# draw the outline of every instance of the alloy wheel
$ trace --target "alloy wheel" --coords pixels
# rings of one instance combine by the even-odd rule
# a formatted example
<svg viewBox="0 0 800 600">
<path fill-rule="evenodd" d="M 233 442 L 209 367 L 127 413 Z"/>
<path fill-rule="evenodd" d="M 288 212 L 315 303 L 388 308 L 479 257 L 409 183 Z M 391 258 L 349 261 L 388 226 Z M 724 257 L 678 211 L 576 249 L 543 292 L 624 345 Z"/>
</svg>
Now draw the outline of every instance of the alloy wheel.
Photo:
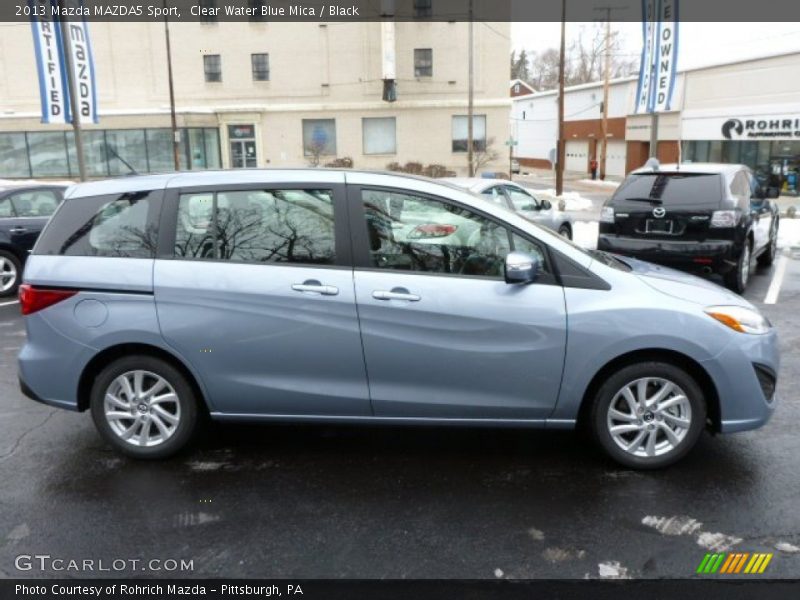
<svg viewBox="0 0 800 600">
<path fill-rule="evenodd" d="M 634 380 L 623 387 L 615 394 L 609 406 L 606 422 L 609 434 L 615 443 L 628 454 L 639 457 L 653 457 L 665 455 L 679 446 L 688 433 L 692 423 L 692 412 L 689 400 L 684 392 L 676 383 L 660 377 L 647 377 Z"/>
<path fill-rule="evenodd" d="M 746 243 L 743 248 L 741 262 L 740 276 L 743 288 L 746 285 L 749 279 L 750 267 L 750 248 L 748 243 Z"/>
<path fill-rule="evenodd" d="M 11 260 L 0 256 L 0 292 L 6 292 L 14 287 L 18 274 L 17 269 Z"/>
<path fill-rule="evenodd" d="M 123 373 L 114 379 L 106 390 L 103 403 L 104 415 L 113 433 L 130 445 L 144 447 L 158 446 L 170 438 L 180 425 L 181 411 L 179 400 L 174 388 L 166 379 L 150 371 L 135 370 Z"/>
</svg>

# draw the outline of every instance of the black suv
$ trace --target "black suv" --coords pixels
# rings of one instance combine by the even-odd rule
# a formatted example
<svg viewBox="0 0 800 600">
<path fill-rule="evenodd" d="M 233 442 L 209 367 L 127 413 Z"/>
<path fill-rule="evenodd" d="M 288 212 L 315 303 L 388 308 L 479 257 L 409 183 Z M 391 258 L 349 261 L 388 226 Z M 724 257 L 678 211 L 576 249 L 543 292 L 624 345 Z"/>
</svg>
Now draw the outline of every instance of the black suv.
<svg viewBox="0 0 800 600">
<path fill-rule="evenodd" d="M 22 269 L 29 253 L 47 221 L 62 200 L 66 186 L 45 185 L 0 188 L 0 297 L 15 295 L 21 279 Z"/>
<path fill-rule="evenodd" d="M 734 164 L 706 164 L 698 163 L 659 165 L 654 161 L 646 166 L 631 173 L 602 208 L 599 232 L 598 249 L 669 266 L 723 275 L 727 287 L 739 293 L 743 292 L 749 279 L 751 262 L 756 256 L 760 265 L 771 265 L 776 255 L 779 220 L 778 208 L 768 199 L 778 197 L 778 188 L 763 189 L 748 167 Z"/>
</svg>

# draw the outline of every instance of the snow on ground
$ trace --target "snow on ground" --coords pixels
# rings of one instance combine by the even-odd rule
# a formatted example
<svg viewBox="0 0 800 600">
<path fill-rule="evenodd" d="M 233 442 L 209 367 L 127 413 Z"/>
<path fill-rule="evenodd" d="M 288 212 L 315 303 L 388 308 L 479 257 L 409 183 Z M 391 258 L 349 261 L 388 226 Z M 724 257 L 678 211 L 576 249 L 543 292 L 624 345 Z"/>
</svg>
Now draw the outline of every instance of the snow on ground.
<svg viewBox="0 0 800 600">
<path fill-rule="evenodd" d="M 582 196 L 576 192 L 566 192 L 561 195 L 563 196 L 556 196 L 555 189 L 546 189 L 535 194 L 538 195 L 548 196 L 555 200 L 553 204 L 557 205 L 559 200 L 562 199 L 565 201 L 565 210 L 570 211 L 575 211 L 592 210 L 594 206 L 591 200 Z"/>
<path fill-rule="evenodd" d="M 604 187 L 615 188 L 619 187 L 621 182 L 605 180 L 580 179 L 582 180 L 578 180 L 578 183 L 591 185 L 595 185 Z"/>
<path fill-rule="evenodd" d="M 575 221 L 573 224 L 573 241 L 578 245 L 587 249 L 592 249 L 596 248 L 599 227 L 599 223 L 596 221 L 585 222 L 581 221 Z"/>
<path fill-rule="evenodd" d="M 71 185 L 76 182 L 70 180 L 46 180 L 26 179 L 14 180 L 0 179 L 0 188 L 35 185 Z"/>
<path fill-rule="evenodd" d="M 779 229 L 778 246 L 782 248 L 796 246 L 800 246 L 800 219 L 796 218 L 794 219 L 782 218 L 779 222 Z"/>
</svg>

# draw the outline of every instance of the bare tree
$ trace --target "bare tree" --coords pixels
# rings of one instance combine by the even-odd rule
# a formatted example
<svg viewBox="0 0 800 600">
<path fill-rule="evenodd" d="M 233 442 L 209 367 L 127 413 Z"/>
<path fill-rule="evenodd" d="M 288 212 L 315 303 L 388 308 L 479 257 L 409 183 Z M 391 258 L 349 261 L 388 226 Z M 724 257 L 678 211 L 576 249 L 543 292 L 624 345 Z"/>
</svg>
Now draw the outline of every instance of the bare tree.
<svg viewBox="0 0 800 600">
<path fill-rule="evenodd" d="M 494 147 L 495 141 L 494 137 L 489 137 L 484 144 L 473 143 L 473 158 L 474 172 L 476 173 L 481 169 L 498 160 L 500 155 Z"/>
</svg>

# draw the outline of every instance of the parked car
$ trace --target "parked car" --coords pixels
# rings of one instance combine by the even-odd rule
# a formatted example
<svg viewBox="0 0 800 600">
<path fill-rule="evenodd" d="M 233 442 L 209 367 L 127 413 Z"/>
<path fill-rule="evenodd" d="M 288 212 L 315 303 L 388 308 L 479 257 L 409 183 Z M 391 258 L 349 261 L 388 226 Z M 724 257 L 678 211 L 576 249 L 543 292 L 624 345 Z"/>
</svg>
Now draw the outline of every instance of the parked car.
<svg viewBox="0 0 800 600">
<path fill-rule="evenodd" d="M 6 297 L 15 295 L 21 280 L 22 271 L 30 251 L 44 226 L 62 199 L 66 186 L 44 185 L 29 186 L 22 185 L 12 187 L 0 188 L 0 297 Z"/>
<path fill-rule="evenodd" d="M 199 172 L 135 177 L 76 185 L 45 229 L 28 262 L 19 296 L 28 336 L 19 356 L 20 386 L 26 396 L 52 406 L 90 412 L 101 435 L 119 451 L 137 458 L 164 458 L 187 446 L 203 414 L 222 421 L 419 424 L 569 428 L 585 423 L 609 456 L 632 468 L 664 467 L 687 454 L 705 427 L 724 433 L 763 426 L 773 412 L 779 360 L 776 332 L 759 311 L 742 298 L 706 280 L 644 262 L 581 249 L 568 240 L 472 193 L 434 180 L 389 174 L 314 169 Z"/>
<path fill-rule="evenodd" d="M 443 178 L 444 181 L 478 194 L 497 204 L 501 205 L 542 226 L 552 229 L 568 239 L 572 239 L 573 229 L 573 222 L 570 216 L 554 207 L 549 200 L 538 198 L 527 189 L 514 183 L 502 180 L 473 178 Z"/>
<path fill-rule="evenodd" d="M 660 165 L 656 164 L 632 172 L 603 207 L 599 230 L 598 249 L 685 269 L 722 274 L 726 285 L 735 292 L 743 293 L 750 278 L 752 258 L 757 258 L 759 265 L 771 265 L 777 253 L 779 210 L 769 199 L 779 196 L 776 188 L 763 189 L 748 167 L 734 164 L 709 164 L 697 163 Z"/>
<path fill-rule="evenodd" d="M 520 172 L 520 164 L 518 160 L 516 159 L 511 159 L 510 164 L 510 169 L 512 174 L 519 174 Z"/>
</svg>

